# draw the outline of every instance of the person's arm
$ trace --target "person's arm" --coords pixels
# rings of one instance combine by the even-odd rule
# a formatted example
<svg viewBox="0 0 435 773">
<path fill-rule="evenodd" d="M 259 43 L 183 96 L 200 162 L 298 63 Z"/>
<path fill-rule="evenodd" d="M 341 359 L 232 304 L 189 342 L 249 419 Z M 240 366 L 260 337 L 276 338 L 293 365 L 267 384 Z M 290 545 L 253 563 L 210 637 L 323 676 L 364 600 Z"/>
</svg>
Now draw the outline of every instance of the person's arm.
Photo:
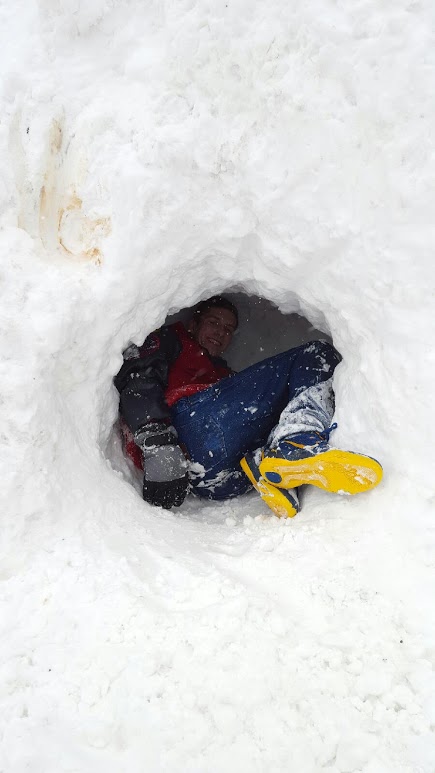
<svg viewBox="0 0 435 773">
<path fill-rule="evenodd" d="M 133 435 L 142 427 L 150 422 L 163 421 L 170 421 L 170 412 L 164 398 L 164 393 L 167 383 L 169 367 L 179 354 L 181 350 L 181 345 L 175 332 L 167 326 L 149 335 L 141 347 L 132 346 L 128 348 L 124 354 L 125 360 L 119 372 L 114 380 L 115 385 L 120 394 L 120 413 Z"/>
<path fill-rule="evenodd" d="M 175 332 L 171 328 L 165 327 L 148 336 L 141 348 L 133 346 L 126 350 L 124 363 L 114 381 L 120 395 L 120 414 L 133 434 L 136 444 L 141 448 L 144 465 L 143 495 L 145 500 L 153 504 L 165 507 L 179 506 L 183 502 L 187 489 L 187 461 L 178 443 L 176 429 L 171 426 L 169 409 L 165 401 L 164 396 L 170 366 L 180 353 L 181 345 Z"/>
</svg>

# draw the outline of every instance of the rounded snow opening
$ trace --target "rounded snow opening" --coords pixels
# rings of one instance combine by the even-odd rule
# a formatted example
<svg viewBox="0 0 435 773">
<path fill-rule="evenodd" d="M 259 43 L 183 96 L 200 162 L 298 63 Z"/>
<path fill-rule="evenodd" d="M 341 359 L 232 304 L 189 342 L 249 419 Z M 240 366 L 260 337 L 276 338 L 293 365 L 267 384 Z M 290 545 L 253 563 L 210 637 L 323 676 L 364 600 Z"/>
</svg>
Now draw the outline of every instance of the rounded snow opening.
<svg viewBox="0 0 435 773">
<path fill-rule="evenodd" d="M 239 324 L 233 339 L 224 356 L 231 368 L 238 372 L 266 358 L 319 338 L 332 341 L 326 321 L 319 312 L 315 315 L 318 323 L 323 329 L 316 328 L 304 315 L 295 311 L 284 313 L 271 300 L 256 294 L 249 294 L 237 287 L 230 287 L 223 294 L 238 308 Z M 108 441 L 103 446 L 103 452 L 114 471 L 122 475 L 139 493 L 141 489 L 141 473 L 125 455 L 123 450 L 118 416 L 116 416 Z M 186 324 L 191 317 L 196 303 L 209 297 L 211 293 L 204 293 L 193 305 L 168 314 L 162 324 L 170 324 L 180 321 Z M 145 339 L 153 330 L 144 320 L 143 333 L 128 343 L 142 344 Z M 296 298 L 292 298 L 292 306 L 301 310 Z M 200 500 L 197 506 L 204 506 L 204 501 Z"/>
</svg>

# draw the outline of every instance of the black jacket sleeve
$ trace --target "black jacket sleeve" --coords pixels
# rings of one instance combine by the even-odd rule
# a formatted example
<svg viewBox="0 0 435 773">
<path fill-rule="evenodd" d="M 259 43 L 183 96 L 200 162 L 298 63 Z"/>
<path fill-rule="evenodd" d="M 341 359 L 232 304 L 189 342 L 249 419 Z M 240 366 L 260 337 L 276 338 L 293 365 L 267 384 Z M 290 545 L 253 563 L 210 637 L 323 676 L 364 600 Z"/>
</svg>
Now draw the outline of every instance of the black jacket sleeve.
<svg viewBox="0 0 435 773">
<path fill-rule="evenodd" d="M 126 359 L 114 380 L 115 385 L 120 394 L 120 414 L 130 429 L 134 433 L 141 427 L 152 421 L 166 420 L 170 418 L 170 412 L 164 398 L 164 392 L 167 384 L 169 367 L 181 352 L 181 344 L 175 331 L 168 325 L 149 335 L 140 349 L 134 348 L 137 355 Z M 129 349 L 124 353 L 124 357 L 128 357 Z"/>
</svg>

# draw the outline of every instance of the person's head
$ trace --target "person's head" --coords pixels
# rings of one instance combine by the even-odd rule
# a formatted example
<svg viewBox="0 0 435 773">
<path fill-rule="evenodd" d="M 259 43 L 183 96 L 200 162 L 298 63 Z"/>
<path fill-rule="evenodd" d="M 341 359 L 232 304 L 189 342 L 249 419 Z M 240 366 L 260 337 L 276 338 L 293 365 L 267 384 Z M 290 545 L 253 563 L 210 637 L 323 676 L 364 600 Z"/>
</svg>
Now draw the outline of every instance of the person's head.
<svg viewBox="0 0 435 773">
<path fill-rule="evenodd" d="M 196 341 L 212 356 L 221 356 L 230 344 L 234 333 L 238 325 L 238 313 L 236 307 L 224 297 L 217 295 L 201 302 L 196 306 L 188 326 L 188 330 Z"/>
</svg>

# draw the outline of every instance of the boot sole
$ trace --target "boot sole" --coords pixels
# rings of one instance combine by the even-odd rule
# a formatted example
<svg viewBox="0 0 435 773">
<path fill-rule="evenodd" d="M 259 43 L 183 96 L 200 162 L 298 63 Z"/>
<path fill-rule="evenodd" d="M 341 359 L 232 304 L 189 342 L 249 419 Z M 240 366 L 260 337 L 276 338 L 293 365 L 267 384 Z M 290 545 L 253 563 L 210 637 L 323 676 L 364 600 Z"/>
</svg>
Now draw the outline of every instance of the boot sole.
<svg viewBox="0 0 435 773">
<path fill-rule="evenodd" d="M 291 500 L 290 496 L 266 481 L 262 478 L 257 480 L 245 456 L 240 462 L 240 466 L 245 473 L 252 484 L 268 507 L 279 517 L 293 517 L 297 514 L 298 510 L 295 503 Z"/>
<path fill-rule="evenodd" d="M 264 457 L 260 463 L 259 468 L 260 473 L 267 482 L 269 474 L 273 480 L 273 486 L 280 488 L 295 488 L 302 485 L 310 484 L 329 492 L 353 495 L 372 489 L 380 483 L 383 473 L 381 465 L 375 460 L 367 456 L 341 450 L 332 449 L 322 453 L 299 460 L 291 461 L 282 458 Z"/>
</svg>

